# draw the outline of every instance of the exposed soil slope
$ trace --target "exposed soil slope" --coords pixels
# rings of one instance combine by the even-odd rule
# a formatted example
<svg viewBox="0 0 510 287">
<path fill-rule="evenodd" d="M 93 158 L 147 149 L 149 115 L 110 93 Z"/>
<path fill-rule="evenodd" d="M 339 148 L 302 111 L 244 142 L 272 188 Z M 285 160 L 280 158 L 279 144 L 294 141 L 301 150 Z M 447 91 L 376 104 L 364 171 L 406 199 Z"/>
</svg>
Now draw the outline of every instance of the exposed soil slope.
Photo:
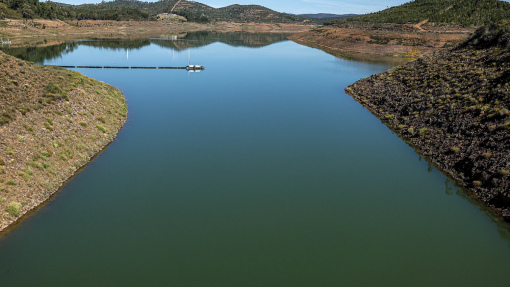
<svg viewBox="0 0 510 287">
<path fill-rule="evenodd" d="M 475 193 L 484 203 L 500 212 L 510 222 L 510 84 L 510 25 L 494 25 L 489 28 L 481 28 L 468 40 L 456 48 L 444 52 L 426 56 L 404 65 L 359 81 L 346 88 L 346 92 L 377 116 L 419 148 L 432 162 Z"/>
<path fill-rule="evenodd" d="M 112 141 L 127 119 L 127 108 L 124 97 L 118 89 L 75 72 L 59 68 L 37 66 L 30 62 L 26 62 L 0 52 L 0 232 L 24 214 L 48 199 L 51 194 L 55 193 L 62 184 L 106 145 Z"/>
<path fill-rule="evenodd" d="M 475 32 L 475 28 L 466 28 L 450 26 L 442 26 L 430 25 L 424 21 L 420 26 L 392 24 L 371 24 L 344 22 L 340 25 L 332 26 L 326 26 L 304 32 L 300 32 L 292 35 L 289 39 L 306 46 L 316 47 L 340 56 L 348 55 L 354 53 L 372 55 L 415 58 L 449 46 L 453 46 L 467 39 L 469 33 Z"/>
</svg>

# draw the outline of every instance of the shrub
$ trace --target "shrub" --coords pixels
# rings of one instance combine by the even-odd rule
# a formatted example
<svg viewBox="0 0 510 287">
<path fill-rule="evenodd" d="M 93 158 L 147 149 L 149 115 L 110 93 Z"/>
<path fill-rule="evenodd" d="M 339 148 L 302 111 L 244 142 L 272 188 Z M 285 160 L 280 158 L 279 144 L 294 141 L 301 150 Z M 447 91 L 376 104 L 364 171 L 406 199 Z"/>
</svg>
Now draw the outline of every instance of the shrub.
<svg viewBox="0 0 510 287">
<path fill-rule="evenodd" d="M 43 155 L 45 157 L 50 157 L 52 156 L 52 152 L 50 151 L 43 151 L 39 153 L 41 153 L 41 155 Z"/>
<path fill-rule="evenodd" d="M 16 182 L 12 181 L 14 180 L 10 180 L 5 183 L 8 185 L 16 185 Z"/>
<path fill-rule="evenodd" d="M 451 149 L 454 153 L 458 153 L 460 150 L 460 148 L 456 147 L 452 147 Z"/>
<path fill-rule="evenodd" d="M 419 134 L 423 136 L 424 134 L 425 136 L 425 132 L 426 133 L 428 129 L 426 128 L 422 128 L 421 130 L 420 128 Z"/>
<path fill-rule="evenodd" d="M 30 162 L 29 165 L 40 170 L 44 170 L 44 168 L 42 164 L 37 162 Z"/>
<path fill-rule="evenodd" d="M 499 173 L 504 176 L 508 176 L 510 173 L 508 170 L 500 170 L 500 172 Z"/>
<path fill-rule="evenodd" d="M 87 127 L 87 123 L 83 121 L 82 120 L 79 124 L 84 127 Z"/>
<path fill-rule="evenodd" d="M 44 125 L 45 128 L 50 131 L 53 131 L 53 127 L 48 123 L 50 122 L 45 122 Z"/>
<path fill-rule="evenodd" d="M 4 159 L 0 157 L 0 166 L 4 166 L 6 163 Z"/>
<path fill-rule="evenodd" d="M 411 126 L 408 130 L 409 133 L 413 134 L 414 132 L 414 128 L 412 127 Z"/>
<path fill-rule="evenodd" d="M 104 133 L 106 132 L 106 130 L 104 126 L 100 125 L 96 125 L 96 126 L 98 129 L 99 130 Z"/>
<path fill-rule="evenodd" d="M 483 184 L 479 181 L 473 181 L 473 186 L 478 187 L 482 185 Z"/>
<path fill-rule="evenodd" d="M 52 82 L 49 83 L 49 84 L 45 86 L 45 90 L 50 93 L 55 94 L 56 94 L 62 91 L 59 86 L 55 84 Z"/>
<path fill-rule="evenodd" d="M 19 216 L 20 212 L 21 204 L 13 201 L 14 202 L 10 202 L 6 209 L 6 210 L 11 216 L 15 216 L 15 217 Z"/>
<path fill-rule="evenodd" d="M 482 155 L 486 158 L 490 158 L 492 155 L 492 153 L 488 152 L 487 152 Z"/>
</svg>

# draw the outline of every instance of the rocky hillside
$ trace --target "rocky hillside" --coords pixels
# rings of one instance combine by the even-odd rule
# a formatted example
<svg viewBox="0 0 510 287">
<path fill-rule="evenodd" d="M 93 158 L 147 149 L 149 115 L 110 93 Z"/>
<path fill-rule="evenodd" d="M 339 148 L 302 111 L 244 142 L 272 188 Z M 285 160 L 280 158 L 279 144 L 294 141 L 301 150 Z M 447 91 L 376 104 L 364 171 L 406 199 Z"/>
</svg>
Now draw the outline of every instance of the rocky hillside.
<svg viewBox="0 0 510 287">
<path fill-rule="evenodd" d="M 393 7 L 377 12 L 358 16 L 347 19 L 346 21 L 357 21 L 373 23 L 395 23 L 399 24 L 412 23 L 418 23 L 427 20 L 432 23 L 445 23 L 459 25 L 473 25 L 477 26 L 490 24 L 495 22 L 510 21 L 510 3 L 498 0 L 414 0 L 398 6 Z M 332 25 L 338 24 L 345 20 L 335 20 L 328 23 Z"/>
<path fill-rule="evenodd" d="M 112 141 L 126 120 L 127 108 L 123 95 L 118 89 L 75 72 L 53 67 L 43 67 L 11 57 L 0 51 L 0 232 L 23 215 L 46 200 L 57 191 L 61 184 L 83 166 L 106 145 Z"/>
<path fill-rule="evenodd" d="M 419 148 L 428 159 L 476 194 L 484 203 L 500 212 L 510 222 L 510 50 L 510 24 L 480 28 L 470 39 L 453 49 L 444 52 L 426 56 L 404 65 L 359 81 L 346 88 L 346 92 L 392 128 Z"/>
</svg>

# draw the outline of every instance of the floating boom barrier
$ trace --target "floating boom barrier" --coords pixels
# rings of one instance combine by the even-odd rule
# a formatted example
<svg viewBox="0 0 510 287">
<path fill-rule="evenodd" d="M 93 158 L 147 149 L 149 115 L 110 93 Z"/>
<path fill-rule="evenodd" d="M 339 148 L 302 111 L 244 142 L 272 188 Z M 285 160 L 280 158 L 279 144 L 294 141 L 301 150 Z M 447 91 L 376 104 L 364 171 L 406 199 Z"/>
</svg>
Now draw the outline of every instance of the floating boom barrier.
<svg viewBox="0 0 510 287">
<path fill-rule="evenodd" d="M 147 67 L 135 66 L 131 67 L 121 66 L 81 66 L 61 65 L 44 65 L 47 66 L 51 66 L 65 68 L 83 68 L 104 69 L 170 69 L 191 70 L 205 70 L 204 66 L 195 65 L 191 65 L 184 67 Z"/>
</svg>

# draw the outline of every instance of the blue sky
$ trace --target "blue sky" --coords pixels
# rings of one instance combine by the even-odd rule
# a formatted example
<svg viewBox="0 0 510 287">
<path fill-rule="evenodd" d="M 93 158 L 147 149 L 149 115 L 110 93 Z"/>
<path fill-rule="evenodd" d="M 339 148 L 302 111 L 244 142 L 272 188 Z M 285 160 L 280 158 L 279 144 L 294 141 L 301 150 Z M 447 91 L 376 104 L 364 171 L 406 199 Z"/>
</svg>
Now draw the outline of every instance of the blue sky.
<svg viewBox="0 0 510 287">
<path fill-rule="evenodd" d="M 298 14 L 307 13 L 322 13 L 345 14 L 353 13 L 358 14 L 363 14 L 382 10 L 388 7 L 394 6 L 409 2 L 409 0 L 389 0 L 385 1 L 375 0 L 198 0 L 196 1 L 215 7 L 221 7 L 233 4 L 256 4 L 264 6 L 280 12 L 294 13 Z M 86 3 L 86 0 L 55 0 L 53 1 L 74 4 L 79 4 Z M 101 2 L 101 0 L 89 0 L 89 3 L 96 3 Z M 144 0 L 147 1 L 154 2 L 149 0 Z M 510 0 L 505 1 L 509 2 Z"/>
</svg>

